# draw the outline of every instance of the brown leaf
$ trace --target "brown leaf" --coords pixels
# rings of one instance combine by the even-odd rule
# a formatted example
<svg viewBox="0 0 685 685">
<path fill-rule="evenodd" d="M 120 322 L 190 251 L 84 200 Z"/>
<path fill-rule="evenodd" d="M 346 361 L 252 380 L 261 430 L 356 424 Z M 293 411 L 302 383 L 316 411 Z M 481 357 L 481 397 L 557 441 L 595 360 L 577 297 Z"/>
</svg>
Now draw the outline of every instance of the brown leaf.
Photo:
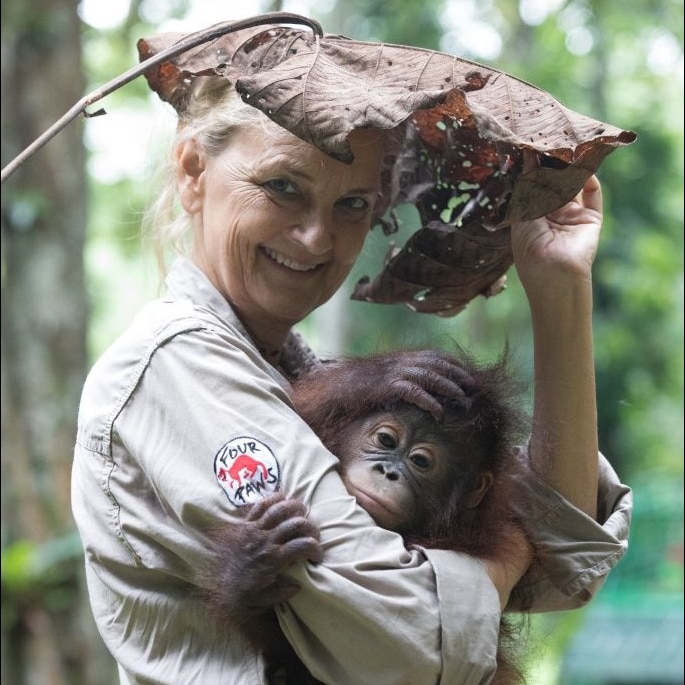
<svg viewBox="0 0 685 685">
<path fill-rule="evenodd" d="M 512 223 L 544 216 L 572 199 L 611 151 L 636 139 L 634 134 L 574 112 L 542 90 L 502 72 L 451 55 L 413 47 L 356 41 L 338 36 L 317 37 L 305 30 L 277 26 L 246 29 L 223 36 L 146 72 L 150 87 L 182 113 L 193 78 L 215 72 L 229 79 L 246 102 L 258 108 L 277 123 L 343 163 L 352 159 L 347 135 L 356 128 L 400 129 L 405 142 L 393 161 L 391 173 L 376 216 L 387 234 L 396 230 L 392 209 L 403 203 L 416 204 L 422 225 L 401 250 L 394 249 L 379 277 L 358 283 L 353 298 L 376 302 L 403 302 L 417 311 L 454 315 L 476 296 L 498 293 L 512 260 L 507 227 Z M 177 33 L 139 41 L 141 60 L 155 54 L 181 37 Z"/>
<path fill-rule="evenodd" d="M 478 221 L 467 222 L 458 232 L 437 221 L 412 234 L 402 250 L 392 249 L 386 258 L 385 269 L 373 281 L 364 277 L 356 285 L 351 299 L 385 303 L 402 302 L 415 311 L 450 316 L 457 314 L 474 298 L 479 295 L 490 297 L 505 289 L 506 272 L 513 262 L 508 228 L 496 231 L 486 231 Z"/>
</svg>

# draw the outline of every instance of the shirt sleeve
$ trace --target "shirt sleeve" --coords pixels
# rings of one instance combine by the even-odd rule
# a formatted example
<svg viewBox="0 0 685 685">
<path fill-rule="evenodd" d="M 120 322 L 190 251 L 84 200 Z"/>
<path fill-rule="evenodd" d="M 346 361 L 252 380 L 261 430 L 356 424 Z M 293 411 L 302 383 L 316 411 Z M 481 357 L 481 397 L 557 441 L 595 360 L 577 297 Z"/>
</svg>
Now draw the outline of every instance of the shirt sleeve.
<svg viewBox="0 0 685 685">
<path fill-rule="evenodd" d="M 582 607 L 596 595 L 610 572 L 622 558 L 627 550 L 633 506 L 632 490 L 620 481 L 614 469 L 603 455 L 599 454 L 599 476 L 597 521 L 576 507 L 541 479 L 527 466 L 519 476 L 522 495 L 518 501 L 517 511 L 523 522 L 538 553 L 536 560 L 519 584 L 507 609 L 539 612 L 567 610 Z M 523 449 L 518 457 L 527 463 Z"/>
<path fill-rule="evenodd" d="M 325 560 L 320 565 L 306 564 L 292 571 L 302 590 L 277 612 L 285 633 L 314 675 L 326 683 L 353 685 L 368 681 L 370 672 L 378 685 L 424 684 L 473 685 L 489 682 L 494 671 L 500 613 L 498 596 L 482 563 L 457 553 L 406 549 L 400 535 L 379 528 L 346 491 L 336 471 L 337 462 L 293 410 L 286 390 L 252 347 L 217 330 L 199 329 L 172 336 L 152 353 L 132 395 L 117 417 L 113 439 L 124 463 L 109 481 L 116 490 L 120 535 L 140 565 L 167 572 L 196 585 L 204 581 L 198 571 L 210 562 L 207 532 L 226 521 L 240 521 L 246 512 L 239 498 L 231 497 L 215 474 L 215 461 L 231 444 L 256 444 L 271 459 L 269 477 L 286 495 L 303 499 L 320 528 Z M 139 471 L 139 481 L 133 489 L 126 473 Z"/>
</svg>

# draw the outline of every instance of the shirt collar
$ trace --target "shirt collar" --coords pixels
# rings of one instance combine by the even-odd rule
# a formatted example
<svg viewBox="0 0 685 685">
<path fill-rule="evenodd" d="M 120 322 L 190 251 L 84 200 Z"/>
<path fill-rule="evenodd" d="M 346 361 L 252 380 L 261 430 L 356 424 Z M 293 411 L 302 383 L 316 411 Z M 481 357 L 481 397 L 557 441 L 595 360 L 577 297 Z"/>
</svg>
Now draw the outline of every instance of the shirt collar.
<svg viewBox="0 0 685 685">
<path fill-rule="evenodd" d="M 207 310 L 222 321 L 227 322 L 249 340 L 253 340 L 228 301 L 214 286 L 201 269 L 189 259 L 185 257 L 177 257 L 172 265 L 165 280 L 166 291 L 173 299 L 189 299 L 196 306 Z M 287 376 L 292 378 L 320 362 L 316 355 L 297 332 L 291 331 L 283 347 L 281 362 L 281 368 Z"/>
</svg>

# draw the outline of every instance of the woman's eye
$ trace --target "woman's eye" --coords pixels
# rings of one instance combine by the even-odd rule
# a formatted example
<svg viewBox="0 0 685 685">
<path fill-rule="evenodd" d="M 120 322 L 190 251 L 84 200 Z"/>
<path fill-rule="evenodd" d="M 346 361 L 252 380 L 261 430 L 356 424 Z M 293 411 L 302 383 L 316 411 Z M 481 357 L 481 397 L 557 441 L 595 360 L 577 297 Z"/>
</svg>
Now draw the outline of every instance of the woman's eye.
<svg viewBox="0 0 685 685">
<path fill-rule="evenodd" d="M 377 434 L 377 439 L 379 443 L 383 448 L 388 449 L 395 449 L 397 445 L 397 441 L 393 435 L 385 431 L 379 431 Z"/>
<path fill-rule="evenodd" d="M 298 187 L 292 182 L 283 178 L 275 178 L 267 181 L 263 184 L 265 188 L 280 194 L 290 195 L 294 195 L 298 193 Z"/>
<path fill-rule="evenodd" d="M 365 211 L 369 206 L 369 202 L 363 197 L 354 196 L 352 197 L 344 198 L 339 202 L 348 209 L 356 211 Z"/>
</svg>

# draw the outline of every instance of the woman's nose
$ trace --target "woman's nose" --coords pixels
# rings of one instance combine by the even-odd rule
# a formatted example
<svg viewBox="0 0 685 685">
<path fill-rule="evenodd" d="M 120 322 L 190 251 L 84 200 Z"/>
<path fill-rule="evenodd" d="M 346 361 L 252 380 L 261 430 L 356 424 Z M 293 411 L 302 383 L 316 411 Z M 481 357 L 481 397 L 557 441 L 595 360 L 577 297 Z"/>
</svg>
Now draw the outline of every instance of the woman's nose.
<svg viewBox="0 0 685 685">
<path fill-rule="evenodd" d="M 324 215 L 323 213 L 312 213 L 295 228 L 294 233 L 297 240 L 306 248 L 309 253 L 316 255 L 321 255 L 325 254 L 331 250 L 333 246 L 333 231 L 332 218 Z"/>
</svg>

